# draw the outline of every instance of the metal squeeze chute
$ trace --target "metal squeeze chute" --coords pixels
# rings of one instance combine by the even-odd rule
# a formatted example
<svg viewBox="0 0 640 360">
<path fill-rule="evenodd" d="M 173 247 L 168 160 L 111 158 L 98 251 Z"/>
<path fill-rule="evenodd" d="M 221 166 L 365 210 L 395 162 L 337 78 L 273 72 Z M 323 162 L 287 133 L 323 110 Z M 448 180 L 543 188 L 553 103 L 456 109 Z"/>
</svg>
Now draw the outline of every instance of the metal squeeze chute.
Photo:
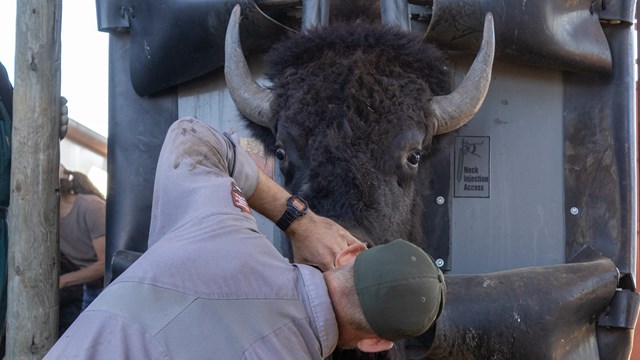
<svg viewBox="0 0 640 360">
<path fill-rule="evenodd" d="M 249 53 L 262 53 L 294 27 L 299 28 L 299 8 L 303 2 L 292 0 L 211 0 L 207 1 L 179 0 L 128 0 L 116 5 L 113 1 L 98 2 L 99 26 L 100 31 L 129 31 L 131 36 L 130 65 L 132 86 L 139 96 L 148 96 L 193 79 L 220 68 L 224 62 L 224 35 L 231 10 L 236 3 L 242 4 L 244 17 L 241 28 L 241 35 L 245 50 Z M 435 42 L 448 49 L 475 52 L 480 45 L 484 14 L 493 12 L 496 23 L 496 56 L 505 60 L 568 71 L 591 72 L 607 72 L 611 70 L 611 54 L 595 10 L 602 11 L 601 7 L 593 5 L 590 0 L 575 1 L 535 0 L 514 1 L 500 0 L 485 1 L 459 0 L 413 0 L 411 11 L 422 11 L 421 18 L 428 21 L 425 39 Z M 390 2 L 383 2 L 382 12 L 390 12 L 398 10 Z M 319 3 L 319 1 L 305 1 L 305 5 Z M 374 0 L 372 6 L 379 7 Z"/>
<path fill-rule="evenodd" d="M 448 321 L 439 322 L 437 333 L 427 333 L 415 340 L 416 358 L 423 358 L 436 337 L 447 336 L 446 342 L 437 337 L 428 358 L 482 358 L 498 354 L 503 358 L 542 359 L 562 354 L 565 359 L 605 358 L 624 359 L 630 343 L 629 331 L 634 328 L 638 307 L 638 297 L 632 280 L 622 287 L 614 262 L 590 255 L 572 264 L 514 270 L 488 274 L 447 276 L 450 291 L 444 316 Z M 242 3 L 243 20 L 240 30 L 244 52 L 262 53 L 288 31 L 286 26 L 299 29 L 301 7 L 319 6 L 323 1 L 259 0 L 228 1 L 218 0 L 104 0 L 97 2 L 100 31 L 130 32 L 130 52 L 129 65 L 133 90 L 146 101 L 160 98 L 165 90 L 221 68 L 224 61 L 224 37 L 231 10 L 236 3 Z M 603 2 L 543 0 L 414 0 L 409 10 L 413 15 L 421 12 L 417 21 L 406 22 L 416 30 L 423 25 L 426 40 L 432 40 L 449 49 L 475 52 L 480 42 L 484 13 L 491 10 L 496 21 L 496 56 L 505 60 L 570 72 L 596 72 L 606 74 L 612 70 L 611 52 L 600 23 L 612 9 L 605 9 Z M 133 192 L 129 197 L 122 196 L 122 203 L 136 204 L 141 210 L 137 217 L 126 211 L 113 212 L 111 235 L 121 231 L 143 227 L 151 203 Z M 383 0 L 383 19 L 401 18 L 408 8 L 391 6 L 400 2 Z M 124 125 L 118 133 L 110 131 L 110 147 L 116 148 L 119 141 L 124 144 L 122 133 L 133 132 Z M 618 0 L 612 7 L 623 16 L 611 16 L 615 19 L 633 19 L 631 9 L 625 9 Z M 126 183 L 130 174 L 115 167 L 112 173 Z M 150 160 L 129 161 L 132 156 L 127 152 L 127 160 L 138 167 L 149 166 Z M 117 189 L 110 198 L 111 207 L 121 207 Z M 572 346 L 567 348 L 565 334 L 581 334 L 581 339 L 572 339 Z M 512 304 L 517 304 L 509 314 L 503 311 Z M 324 23 L 327 17 L 321 16 L 315 22 Z M 558 316 L 566 316 L 565 321 L 557 322 Z M 372 1 L 372 6 L 379 7 L 378 2 Z M 147 121 L 156 126 L 154 118 Z M 155 141 L 162 142 L 159 133 Z M 590 319 L 600 313 L 600 319 Z"/>
<path fill-rule="evenodd" d="M 130 35 L 130 74 L 133 87 L 137 94 L 141 96 L 151 95 L 206 74 L 223 66 L 224 62 L 224 38 L 230 12 L 234 5 L 241 2 L 245 16 L 241 30 L 242 41 L 247 43 L 248 53 L 264 52 L 286 32 L 286 27 L 273 20 L 250 0 L 233 1 L 223 0 L 196 1 L 192 0 L 129 0 L 116 6 L 107 2 L 99 3 L 99 30 L 104 31 L 128 31 Z M 286 14 L 286 8 L 277 7 L 268 13 L 280 19 Z M 270 1 L 278 4 L 284 1 Z"/>
</svg>

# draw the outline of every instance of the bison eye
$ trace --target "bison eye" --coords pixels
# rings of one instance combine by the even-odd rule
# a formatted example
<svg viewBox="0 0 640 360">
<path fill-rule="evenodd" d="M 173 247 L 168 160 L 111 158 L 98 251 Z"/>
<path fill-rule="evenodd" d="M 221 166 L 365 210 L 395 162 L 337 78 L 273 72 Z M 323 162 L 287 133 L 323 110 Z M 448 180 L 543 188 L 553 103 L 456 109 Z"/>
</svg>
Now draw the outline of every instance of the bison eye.
<svg viewBox="0 0 640 360">
<path fill-rule="evenodd" d="M 421 153 L 416 151 L 416 152 L 411 153 L 407 158 L 407 162 L 413 167 L 417 167 L 420 161 Z"/>
<path fill-rule="evenodd" d="M 282 161 L 286 159 L 286 153 L 284 149 L 280 147 L 279 146 L 276 150 L 275 154 L 276 158 L 280 161 Z"/>
</svg>

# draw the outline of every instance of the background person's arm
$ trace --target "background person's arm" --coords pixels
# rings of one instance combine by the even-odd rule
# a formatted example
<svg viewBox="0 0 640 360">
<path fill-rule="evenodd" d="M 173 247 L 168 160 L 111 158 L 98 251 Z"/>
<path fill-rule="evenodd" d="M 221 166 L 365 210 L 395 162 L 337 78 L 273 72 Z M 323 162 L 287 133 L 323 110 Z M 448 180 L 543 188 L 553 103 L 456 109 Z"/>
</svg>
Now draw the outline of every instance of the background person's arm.
<svg viewBox="0 0 640 360">
<path fill-rule="evenodd" d="M 64 288 L 70 286 L 77 285 L 92 281 L 103 277 L 105 268 L 105 236 L 101 236 L 92 240 L 93 245 L 97 255 L 98 260 L 92 264 L 82 269 L 61 275 L 59 279 L 59 288 Z"/>
</svg>

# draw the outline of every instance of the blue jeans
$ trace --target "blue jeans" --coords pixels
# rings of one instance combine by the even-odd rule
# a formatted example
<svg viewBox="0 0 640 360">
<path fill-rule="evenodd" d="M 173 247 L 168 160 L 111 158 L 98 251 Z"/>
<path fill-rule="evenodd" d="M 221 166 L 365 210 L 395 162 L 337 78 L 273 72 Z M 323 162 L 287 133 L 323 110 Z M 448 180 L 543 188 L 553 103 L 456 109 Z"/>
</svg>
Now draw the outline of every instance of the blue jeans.
<svg viewBox="0 0 640 360">
<path fill-rule="evenodd" d="M 85 310 L 94 299 L 101 293 L 103 289 L 90 288 L 86 286 L 86 283 L 83 287 L 83 297 L 82 310 Z"/>
</svg>

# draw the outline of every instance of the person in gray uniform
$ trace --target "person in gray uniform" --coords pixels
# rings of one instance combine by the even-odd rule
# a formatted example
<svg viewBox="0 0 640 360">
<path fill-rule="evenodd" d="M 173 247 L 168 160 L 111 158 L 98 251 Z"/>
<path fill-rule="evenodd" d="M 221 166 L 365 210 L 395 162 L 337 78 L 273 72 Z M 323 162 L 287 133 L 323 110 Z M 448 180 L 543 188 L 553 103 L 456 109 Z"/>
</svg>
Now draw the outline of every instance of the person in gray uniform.
<svg viewBox="0 0 640 360">
<path fill-rule="evenodd" d="M 368 249 L 339 225 L 308 210 L 304 200 L 290 194 L 258 169 L 249 156 L 226 135 L 193 118 L 185 118 L 174 123 L 168 131 L 157 165 L 148 250 L 97 297 L 46 355 L 45 359 L 319 359 L 327 357 L 337 348 L 357 348 L 368 353 L 391 349 L 393 341 L 422 334 L 435 322 L 443 307 L 446 288 L 442 274 L 430 257 L 419 248 L 401 239 Z M 258 211 L 279 225 L 291 239 L 296 259 L 318 265 L 324 272 L 312 266 L 288 262 L 258 230 L 252 211 Z"/>
</svg>

